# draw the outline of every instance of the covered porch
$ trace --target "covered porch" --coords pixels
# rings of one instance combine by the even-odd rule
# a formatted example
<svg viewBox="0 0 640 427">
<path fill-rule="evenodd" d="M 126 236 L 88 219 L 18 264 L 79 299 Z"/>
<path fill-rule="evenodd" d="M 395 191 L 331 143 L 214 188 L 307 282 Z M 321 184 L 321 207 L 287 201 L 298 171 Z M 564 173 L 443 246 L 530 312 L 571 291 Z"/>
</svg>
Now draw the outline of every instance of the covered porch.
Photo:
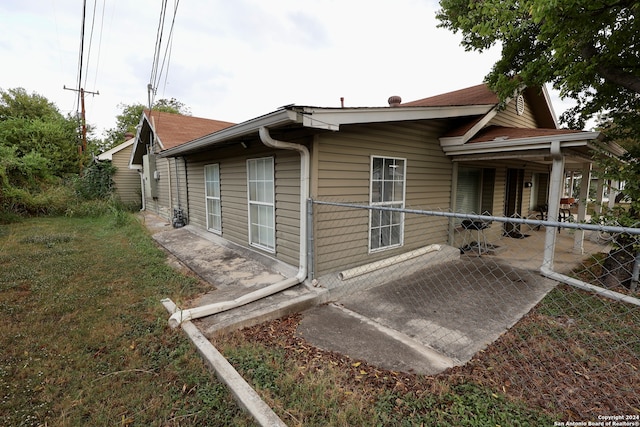
<svg viewBox="0 0 640 427">
<path fill-rule="evenodd" d="M 511 218 L 556 221 L 560 228 L 563 221 L 586 222 L 588 218 L 587 207 L 595 153 L 605 153 L 619 156 L 623 151 L 618 147 L 605 147 L 599 142 L 600 133 L 555 129 L 522 129 L 498 127 L 494 126 L 482 131 L 473 139 L 463 144 L 444 146 L 444 150 L 454 161 L 454 182 L 458 179 L 460 169 L 465 165 L 476 165 L 483 168 L 494 166 L 503 171 L 502 180 L 494 179 L 492 189 L 486 183 L 482 184 L 482 192 L 492 191 L 490 210 L 481 205 L 479 210 L 473 213 Z M 560 264 L 568 261 L 568 254 L 579 256 L 601 250 L 591 245 L 584 230 L 574 229 L 569 232 L 563 232 L 557 227 L 534 227 L 529 225 L 506 222 L 494 222 L 489 229 L 482 231 L 482 238 L 495 247 L 500 247 L 499 256 L 520 258 L 528 264 L 554 270 L 554 262 Z M 574 193 L 573 177 L 580 175 L 581 179 L 578 194 Z M 461 230 L 452 226 L 451 241 L 457 246 L 460 239 L 454 235 Z M 599 184 L 597 201 L 601 201 L 604 187 Z M 534 242 L 538 245 L 537 251 L 525 249 Z M 460 191 L 460 185 L 454 185 L 454 191 Z M 465 212 L 458 206 L 454 206 L 457 212 Z M 456 194 L 454 200 L 462 199 Z M 487 199 L 484 194 L 479 197 Z M 517 245 L 512 241 L 520 241 Z"/>
</svg>

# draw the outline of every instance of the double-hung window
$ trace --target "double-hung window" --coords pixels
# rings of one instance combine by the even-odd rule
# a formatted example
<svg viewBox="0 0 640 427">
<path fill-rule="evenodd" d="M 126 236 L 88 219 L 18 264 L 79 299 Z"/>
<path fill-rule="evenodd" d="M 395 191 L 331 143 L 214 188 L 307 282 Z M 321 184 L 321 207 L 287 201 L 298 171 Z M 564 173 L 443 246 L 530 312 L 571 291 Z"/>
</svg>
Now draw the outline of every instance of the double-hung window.
<svg viewBox="0 0 640 427">
<path fill-rule="evenodd" d="M 216 233 L 222 233 L 221 201 L 220 192 L 220 173 L 219 164 L 213 164 L 204 166 L 205 182 L 205 188 L 207 229 Z"/>
<path fill-rule="evenodd" d="M 405 208 L 406 159 L 373 156 L 371 160 L 370 197 L 370 205 L 385 208 Z M 403 242 L 404 214 L 401 212 L 373 209 L 370 212 L 369 239 L 369 250 L 373 252 L 389 248 L 401 246 Z"/>
<path fill-rule="evenodd" d="M 275 228 L 274 161 L 272 157 L 247 160 L 248 194 L 249 218 L 249 244 L 271 252 L 275 252 Z"/>
</svg>

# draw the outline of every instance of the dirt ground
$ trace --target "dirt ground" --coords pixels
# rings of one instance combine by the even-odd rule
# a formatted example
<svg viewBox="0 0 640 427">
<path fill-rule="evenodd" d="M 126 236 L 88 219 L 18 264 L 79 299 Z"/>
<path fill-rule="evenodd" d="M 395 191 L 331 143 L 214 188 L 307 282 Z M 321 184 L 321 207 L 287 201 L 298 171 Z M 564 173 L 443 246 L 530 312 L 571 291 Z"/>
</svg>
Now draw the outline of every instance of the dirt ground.
<svg viewBox="0 0 640 427">
<path fill-rule="evenodd" d="M 419 395 L 425 392 L 435 392 L 444 386 L 466 382 L 472 382 L 486 386 L 513 399 L 560 419 L 580 421 L 597 420 L 598 415 L 637 415 L 640 407 L 640 367 L 637 354 L 621 351 L 610 352 L 605 349 L 603 354 L 597 355 L 588 354 L 579 338 L 568 341 L 566 336 L 554 337 L 549 335 L 547 325 L 551 322 L 564 322 L 540 313 L 535 309 L 484 351 L 480 352 L 469 362 L 463 366 L 455 367 L 435 376 L 425 376 L 389 371 L 362 362 L 357 363 L 339 353 L 323 351 L 309 344 L 296 331 L 302 316 L 298 314 L 241 330 L 246 340 L 285 349 L 287 356 L 310 369 L 321 369 L 329 364 L 338 366 L 345 371 L 353 371 L 354 387 L 375 393 L 383 389 L 402 392 L 413 392 Z M 357 373 L 363 369 L 376 374 L 363 376 Z M 544 331 L 540 335 L 532 331 Z M 571 319 L 563 319 L 570 324 Z"/>
</svg>

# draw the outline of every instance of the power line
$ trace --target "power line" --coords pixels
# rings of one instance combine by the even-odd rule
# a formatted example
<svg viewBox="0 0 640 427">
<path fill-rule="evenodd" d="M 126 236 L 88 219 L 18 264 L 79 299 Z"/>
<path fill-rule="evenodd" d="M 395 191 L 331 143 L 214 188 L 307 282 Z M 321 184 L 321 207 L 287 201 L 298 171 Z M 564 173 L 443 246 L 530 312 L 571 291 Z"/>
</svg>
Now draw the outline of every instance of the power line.
<svg viewBox="0 0 640 427">
<path fill-rule="evenodd" d="M 93 40 L 93 36 L 95 25 L 96 12 L 97 6 L 97 0 L 94 0 L 92 18 L 91 25 L 91 29 L 89 35 L 89 41 L 87 50 L 86 65 L 86 69 L 84 83 L 84 87 L 88 86 L 87 85 L 88 72 L 90 61 L 92 44 Z"/>
<path fill-rule="evenodd" d="M 163 48 L 162 42 L 164 35 L 167 6 L 167 0 L 164 0 L 161 7 L 153 60 L 150 80 L 148 86 L 148 95 L 149 107 L 151 110 L 158 85 L 162 78 L 162 74 L 166 71 L 165 76 L 165 85 L 168 72 L 168 68 L 172 49 L 173 31 L 179 3 L 179 0 L 175 0 L 173 16 L 168 37 L 165 48 L 161 67 L 160 64 L 160 58 Z"/>
</svg>

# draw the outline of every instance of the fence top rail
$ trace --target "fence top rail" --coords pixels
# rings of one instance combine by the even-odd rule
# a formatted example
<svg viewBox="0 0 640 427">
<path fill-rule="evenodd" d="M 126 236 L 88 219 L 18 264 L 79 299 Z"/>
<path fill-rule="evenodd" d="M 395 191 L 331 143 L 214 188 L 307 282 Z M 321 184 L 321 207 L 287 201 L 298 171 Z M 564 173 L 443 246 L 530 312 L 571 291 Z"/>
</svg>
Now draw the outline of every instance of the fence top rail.
<svg viewBox="0 0 640 427">
<path fill-rule="evenodd" d="M 479 221 L 492 221 L 506 223 L 525 224 L 530 225 L 535 227 L 539 226 L 574 229 L 594 231 L 603 231 L 609 233 L 616 233 L 634 235 L 640 235 L 640 228 L 583 223 L 579 222 L 566 222 L 523 218 L 473 214 L 454 212 L 427 210 L 421 210 L 380 206 L 375 206 L 363 204 L 321 201 L 311 199 L 313 204 L 359 209 L 376 210 L 415 214 L 420 215 L 464 219 Z"/>
</svg>

